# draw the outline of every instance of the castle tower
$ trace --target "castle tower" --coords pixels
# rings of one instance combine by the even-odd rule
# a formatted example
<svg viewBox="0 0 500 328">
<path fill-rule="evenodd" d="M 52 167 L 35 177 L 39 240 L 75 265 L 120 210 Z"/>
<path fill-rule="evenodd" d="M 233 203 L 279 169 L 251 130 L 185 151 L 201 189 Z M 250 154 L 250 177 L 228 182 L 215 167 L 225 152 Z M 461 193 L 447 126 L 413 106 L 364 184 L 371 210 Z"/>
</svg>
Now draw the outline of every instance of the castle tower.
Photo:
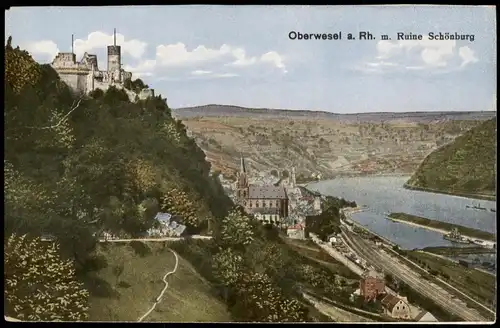
<svg viewBox="0 0 500 328">
<path fill-rule="evenodd" d="M 291 178 L 291 185 L 294 189 L 296 186 L 296 176 L 295 167 L 292 167 Z"/>
<path fill-rule="evenodd" d="M 237 197 L 242 200 L 248 197 L 248 190 L 249 186 L 248 179 L 246 172 L 246 168 L 244 159 L 242 155 L 241 154 L 240 163 L 240 170 L 238 174 L 237 189 Z"/>
<path fill-rule="evenodd" d="M 113 34 L 114 40 L 113 45 L 108 46 L 107 49 L 107 54 L 108 58 L 107 65 L 107 69 L 108 73 L 113 74 L 116 81 L 121 81 L 121 46 L 117 46 L 116 43 L 116 29 L 114 29 L 114 36 Z"/>
</svg>

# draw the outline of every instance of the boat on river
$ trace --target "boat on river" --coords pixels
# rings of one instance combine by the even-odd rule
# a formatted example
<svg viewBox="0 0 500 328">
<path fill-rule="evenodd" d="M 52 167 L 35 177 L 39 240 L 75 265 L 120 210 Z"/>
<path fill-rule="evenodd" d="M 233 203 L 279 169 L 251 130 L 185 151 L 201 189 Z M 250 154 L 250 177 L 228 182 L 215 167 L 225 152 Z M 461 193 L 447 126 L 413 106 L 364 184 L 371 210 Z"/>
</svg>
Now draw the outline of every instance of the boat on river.
<svg viewBox="0 0 500 328">
<path fill-rule="evenodd" d="M 454 228 L 450 233 L 443 236 L 444 239 L 450 241 L 454 243 L 469 244 L 470 244 L 473 242 L 468 239 L 464 238 L 459 232 L 457 228 Z"/>
<path fill-rule="evenodd" d="M 480 204 L 475 205 L 477 204 L 473 204 L 471 205 L 466 205 L 466 208 L 480 210 L 486 211 L 487 210 L 484 206 L 483 208 Z"/>
</svg>

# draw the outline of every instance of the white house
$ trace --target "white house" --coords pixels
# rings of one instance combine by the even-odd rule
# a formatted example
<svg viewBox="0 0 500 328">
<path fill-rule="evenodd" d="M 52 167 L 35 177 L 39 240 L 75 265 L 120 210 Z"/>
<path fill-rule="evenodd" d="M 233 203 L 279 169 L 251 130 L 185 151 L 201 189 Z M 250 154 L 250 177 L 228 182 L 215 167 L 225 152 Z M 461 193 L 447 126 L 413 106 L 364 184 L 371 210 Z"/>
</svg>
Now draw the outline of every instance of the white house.
<svg viewBox="0 0 500 328">
<path fill-rule="evenodd" d="M 400 319 L 411 319 L 411 311 L 410 307 L 406 298 L 400 298 L 390 294 L 386 294 L 386 296 L 382 298 L 381 302 L 385 309 L 385 313 L 393 318 Z"/>
<path fill-rule="evenodd" d="M 296 224 L 288 227 L 287 230 L 287 235 L 289 238 L 298 239 L 304 239 L 305 237 L 305 228 L 303 224 L 302 223 L 298 223 Z"/>
<path fill-rule="evenodd" d="M 333 236 L 330 236 L 328 240 L 330 244 L 334 245 L 335 244 L 338 242 L 338 238 Z"/>
<path fill-rule="evenodd" d="M 153 237 L 163 237 L 170 236 L 170 231 L 169 226 L 172 215 L 169 213 L 163 213 L 159 212 L 155 217 L 156 222 L 154 227 L 150 228 L 147 232 L 148 236 Z"/>
</svg>

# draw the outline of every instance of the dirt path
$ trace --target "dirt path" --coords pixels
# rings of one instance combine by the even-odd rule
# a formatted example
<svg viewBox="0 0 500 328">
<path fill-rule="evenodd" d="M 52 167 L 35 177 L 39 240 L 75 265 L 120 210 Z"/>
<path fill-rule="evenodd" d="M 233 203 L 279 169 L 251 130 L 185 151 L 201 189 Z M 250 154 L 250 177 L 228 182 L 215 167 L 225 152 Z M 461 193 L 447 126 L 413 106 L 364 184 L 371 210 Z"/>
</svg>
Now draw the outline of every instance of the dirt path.
<svg viewBox="0 0 500 328">
<path fill-rule="evenodd" d="M 169 275 L 175 273 L 177 269 L 179 260 L 178 259 L 178 255 L 173 250 L 169 249 L 174 255 L 175 257 L 175 265 L 172 271 L 167 272 L 162 279 L 165 285 L 165 286 L 156 299 L 156 301 L 150 309 L 142 316 L 138 319 L 138 322 L 142 322 L 155 308 L 156 306 L 161 300 L 168 287 L 168 283 L 166 280 Z"/>
</svg>

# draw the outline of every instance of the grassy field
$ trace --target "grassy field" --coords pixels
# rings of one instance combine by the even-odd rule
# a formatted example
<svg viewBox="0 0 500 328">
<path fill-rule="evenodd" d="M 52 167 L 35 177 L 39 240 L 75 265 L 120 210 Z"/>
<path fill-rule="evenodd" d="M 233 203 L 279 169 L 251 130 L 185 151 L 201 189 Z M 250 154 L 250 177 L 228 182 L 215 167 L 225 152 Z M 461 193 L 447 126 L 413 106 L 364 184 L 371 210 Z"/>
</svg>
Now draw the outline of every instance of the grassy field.
<svg viewBox="0 0 500 328">
<path fill-rule="evenodd" d="M 440 229 L 450 231 L 454 228 L 458 229 L 460 233 L 467 236 L 485 240 L 494 241 L 496 240 L 496 235 L 491 233 L 467 227 L 463 226 L 440 221 L 425 218 L 404 213 L 391 213 L 388 218 L 393 218 L 399 220 L 410 222 L 424 226 L 432 228 Z"/>
<path fill-rule="evenodd" d="M 450 278 L 446 280 L 452 285 L 471 297 L 484 304 L 492 308 L 496 293 L 496 277 L 480 271 L 473 269 L 466 268 L 458 264 L 424 253 L 413 251 L 407 253 L 410 258 L 419 264 L 427 266 L 431 270 L 436 271 L 442 275 L 444 275 Z"/>
<path fill-rule="evenodd" d="M 340 275 L 349 279 L 358 279 L 359 277 L 351 271 L 345 266 L 341 263 L 337 261 L 333 258 L 316 244 L 310 240 L 303 240 L 283 238 L 283 239 L 292 249 L 296 251 L 301 255 L 309 259 L 313 260 L 321 265 L 326 267 L 332 271 Z"/>
<path fill-rule="evenodd" d="M 107 260 L 108 265 L 99 271 L 92 285 L 90 316 L 91 321 L 135 321 L 152 307 L 156 298 L 164 286 L 162 279 L 165 273 L 173 269 L 175 264 L 175 257 L 163 243 L 148 243 L 147 247 L 127 244 L 111 244 L 105 247 L 100 247 L 99 252 L 104 255 Z M 178 270 L 167 278 L 169 286 L 157 308 L 143 321 L 184 322 L 229 322 L 231 318 L 225 304 L 212 295 L 210 284 L 203 279 L 193 268 L 190 264 L 179 256 Z M 119 267 L 123 267 L 122 273 L 118 275 Z"/>
</svg>

